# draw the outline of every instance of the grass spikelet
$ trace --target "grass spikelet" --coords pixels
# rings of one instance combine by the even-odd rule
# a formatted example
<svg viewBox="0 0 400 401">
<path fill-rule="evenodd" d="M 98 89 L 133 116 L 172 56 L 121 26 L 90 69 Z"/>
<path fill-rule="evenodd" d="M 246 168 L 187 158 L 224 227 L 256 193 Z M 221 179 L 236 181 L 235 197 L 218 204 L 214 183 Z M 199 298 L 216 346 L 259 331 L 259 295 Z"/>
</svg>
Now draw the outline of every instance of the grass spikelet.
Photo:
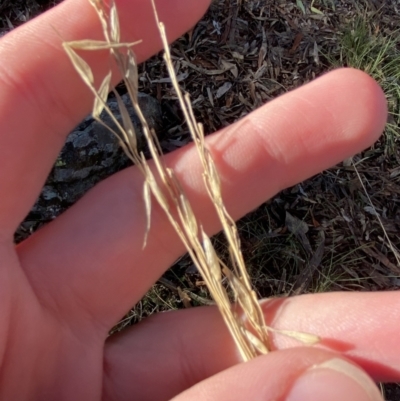
<svg viewBox="0 0 400 401">
<path fill-rule="evenodd" d="M 213 247 L 210 239 L 197 219 L 180 183 L 174 171 L 165 166 L 157 137 L 148 125 L 138 104 L 138 74 L 136 60 L 132 48 L 136 43 L 120 43 L 120 28 L 116 4 L 111 0 L 108 7 L 100 0 L 89 0 L 97 13 L 103 29 L 104 41 L 83 40 L 63 43 L 65 49 L 79 75 L 95 96 L 93 115 L 96 120 L 106 126 L 100 118 L 100 113 L 104 110 L 110 115 L 116 128 L 109 130 L 119 138 L 123 150 L 141 171 L 145 179 L 143 192 L 147 219 L 145 242 L 150 229 L 151 203 L 154 198 L 162 209 L 186 248 L 194 263 L 202 275 L 205 282 L 222 315 L 244 361 L 268 352 L 270 348 L 269 339 L 269 329 L 265 323 L 263 314 L 255 293 L 252 288 L 240 248 L 240 240 L 235 223 L 225 208 L 222 197 L 220 179 L 210 151 L 205 144 L 203 126 L 196 121 L 188 94 L 184 95 L 180 89 L 171 58 L 164 24 L 159 21 L 154 1 L 151 0 L 165 51 L 164 57 L 170 77 L 204 170 L 203 175 L 205 187 L 218 215 L 230 249 L 231 269 L 221 261 Z M 132 102 L 143 128 L 143 132 L 153 160 L 154 167 L 150 167 L 142 152 L 138 151 L 134 129 L 125 106 L 118 94 L 114 92 L 117 99 L 122 117 L 122 125 L 118 122 L 107 105 L 106 99 L 111 80 L 111 71 L 103 80 L 99 88 L 95 88 L 93 74 L 87 63 L 77 54 L 76 50 L 96 51 L 108 49 L 119 69 Z M 233 304 L 222 282 L 227 281 L 234 295 Z M 302 342 L 304 336 L 300 335 L 296 337 Z"/>
</svg>

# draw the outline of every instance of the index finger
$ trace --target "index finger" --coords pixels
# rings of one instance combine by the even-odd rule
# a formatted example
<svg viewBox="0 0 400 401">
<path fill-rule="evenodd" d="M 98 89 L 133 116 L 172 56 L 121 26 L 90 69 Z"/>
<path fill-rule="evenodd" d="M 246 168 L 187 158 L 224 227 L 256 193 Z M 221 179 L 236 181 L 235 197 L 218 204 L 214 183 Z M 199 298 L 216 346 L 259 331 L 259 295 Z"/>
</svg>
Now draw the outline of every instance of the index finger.
<svg viewBox="0 0 400 401">
<path fill-rule="evenodd" d="M 2 38 L 0 42 L 0 59 L 7 61 L 0 64 L 0 192 L 3 196 L 0 201 L 0 240 L 11 236 L 19 223 L 28 212 L 36 198 L 64 142 L 66 135 L 90 110 L 94 96 L 85 88 L 62 48 L 60 36 L 66 40 L 89 39 L 102 39 L 102 31 L 96 14 L 88 0 L 66 0 L 55 8 Z M 134 47 L 139 63 L 162 48 L 150 1 L 136 0 L 115 0 L 120 15 L 121 29 L 125 36 L 122 40 L 133 41 L 141 39 L 142 43 Z M 210 0 L 170 0 L 168 1 L 156 1 L 160 17 L 165 22 L 170 41 L 177 38 L 192 26 L 206 10 Z M 94 77 L 100 78 L 105 75 L 109 67 L 107 52 L 87 54 L 87 60 L 93 68 Z M 118 80 L 118 76 L 114 73 L 114 85 Z"/>
</svg>

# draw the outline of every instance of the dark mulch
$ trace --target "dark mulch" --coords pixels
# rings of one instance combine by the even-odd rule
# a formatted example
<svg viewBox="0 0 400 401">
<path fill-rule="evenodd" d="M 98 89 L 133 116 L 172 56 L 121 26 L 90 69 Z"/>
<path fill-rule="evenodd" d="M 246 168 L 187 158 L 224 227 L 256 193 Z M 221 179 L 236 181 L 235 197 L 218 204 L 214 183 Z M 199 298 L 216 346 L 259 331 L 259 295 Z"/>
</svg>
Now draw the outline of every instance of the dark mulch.
<svg viewBox="0 0 400 401">
<path fill-rule="evenodd" d="M 0 0 L 0 35 L 22 24 L 54 6 L 56 4 L 61 2 L 63 0 Z"/>
</svg>

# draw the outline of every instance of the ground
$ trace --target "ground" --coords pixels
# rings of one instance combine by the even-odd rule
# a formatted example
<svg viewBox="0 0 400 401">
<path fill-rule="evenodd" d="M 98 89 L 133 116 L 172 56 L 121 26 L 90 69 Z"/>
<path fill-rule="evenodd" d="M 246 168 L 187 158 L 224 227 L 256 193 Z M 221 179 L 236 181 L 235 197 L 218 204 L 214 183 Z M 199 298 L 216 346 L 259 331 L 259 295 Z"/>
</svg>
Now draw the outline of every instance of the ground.
<svg viewBox="0 0 400 401">
<path fill-rule="evenodd" d="M 400 49 L 399 45 L 400 7 L 396 0 L 304 0 L 246 1 L 238 8 L 236 0 L 214 0 L 208 13 L 194 29 L 175 43 L 172 48 L 173 61 L 182 87 L 190 93 L 198 119 L 204 123 L 207 132 L 212 132 L 233 122 L 277 96 L 301 85 L 337 66 L 352 66 L 363 69 L 379 81 L 388 97 L 390 112 L 385 135 L 370 149 L 296 186 L 283 191 L 241 220 L 239 226 L 244 255 L 256 290 L 260 297 L 327 291 L 386 291 L 400 288 L 400 269 L 398 261 L 400 214 L 400 175 L 398 141 L 400 116 Z M 212 302 L 197 271 L 185 255 L 175 265 L 136 307 L 131 310 L 119 325 L 118 329 L 141 320 L 150 313 L 162 310 Z M 168 77 L 159 55 L 147 61 L 140 69 L 140 90 L 158 98 L 167 109 L 166 132 L 161 144 L 166 151 L 188 143 L 189 135 L 182 123 L 174 94 L 162 78 Z M 58 1 L 38 0 L 3 0 L 0 4 L 0 34 L 24 22 L 53 5 Z M 391 385 L 384 388 L 386 399 L 391 401 L 400 400 L 400 386 Z M 224 254 L 224 238 L 220 234 L 213 239 L 218 249 Z"/>
</svg>

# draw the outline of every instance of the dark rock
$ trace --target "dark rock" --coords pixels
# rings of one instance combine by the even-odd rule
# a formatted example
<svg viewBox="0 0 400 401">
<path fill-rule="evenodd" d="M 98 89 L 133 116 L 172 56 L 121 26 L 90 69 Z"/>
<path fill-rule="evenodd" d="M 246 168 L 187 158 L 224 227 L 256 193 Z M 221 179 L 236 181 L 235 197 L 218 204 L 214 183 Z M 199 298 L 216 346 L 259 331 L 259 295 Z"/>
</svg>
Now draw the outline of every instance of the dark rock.
<svg viewBox="0 0 400 401">
<path fill-rule="evenodd" d="M 119 145 L 119 139 L 112 134 L 109 130 L 88 116 L 68 136 L 65 144 L 58 158 L 38 199 L 24 223 L 20 228 L 17 236 L 19 240 L 28 235 L 25 229 L 34 230 L 36 226 L 53 219 L 78 200 L 85 193 L 97 183 L 103 179 L 128 166 L 130 162 Z M 139 104 L 148 123 L 157 132 L 162 128 L 162 115 L 161 106 L 157 100 L 147 94 L 139 94 Z M 137 135 L 139 148 L 143 145 L 143 135 L 140 122 L 129 100 L 128 95 L 122 97 L 133 122 Z M 121 120 L 116 99 L 112 98 L 107 103 L 119 121 Z M 113 126 L 111 118 L 103 113 L 101 118 L 108 124 Z"/>
</svg>

